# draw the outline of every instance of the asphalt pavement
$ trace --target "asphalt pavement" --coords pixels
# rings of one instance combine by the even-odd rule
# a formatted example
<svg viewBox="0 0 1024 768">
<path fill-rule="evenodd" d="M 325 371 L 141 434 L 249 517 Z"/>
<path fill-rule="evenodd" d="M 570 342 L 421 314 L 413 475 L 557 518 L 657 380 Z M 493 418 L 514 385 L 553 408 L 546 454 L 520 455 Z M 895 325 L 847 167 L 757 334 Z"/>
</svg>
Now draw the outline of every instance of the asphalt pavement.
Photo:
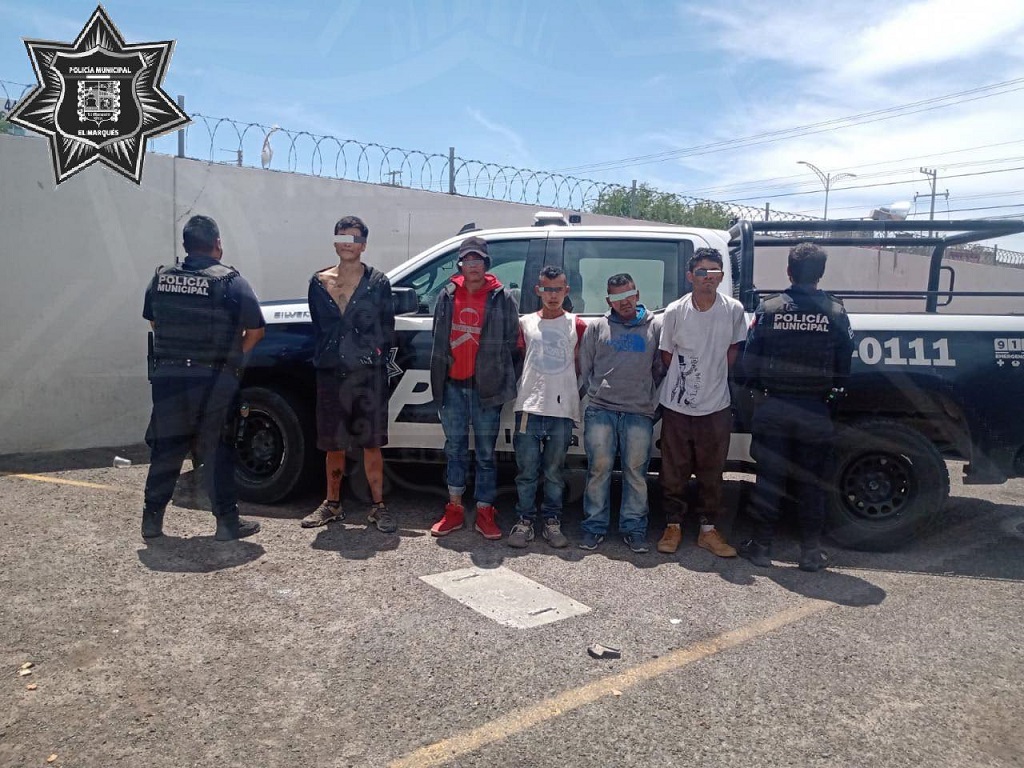
<svg viewBox="0 0 1024 768">
<path fill-rule="evenodd" d="M 131 467 L 114 468 L 110 451 L 0 459 L 0 666 L 7 680 L 0 706 L 0 766 L 566 766 L 1012 766 L 1024 764 L 1024 638 L 1024 480 L 964 488 L 954 463 L 952 496 L 939 527 L 898 552 L 879 554 L 830 549 L 834 567 L 814 575 L 796 570 L 797 543 L 789 531 L 776 548 L 776 568 L 761 570 L 740 559 L 723 560 L 695 547 L 696 527 L 688 527 L 678 555 L 633 554 L 613 535 L 594 554 L 578 550 L 580 504 L 569 505 L 566 527 L 574 546 L 554 551 L 539 536 L 527 550 L 513 550 L 467 529 L 438 540 L 428 534 L 445 501 L 437 468 L 396 467 L 389 503 L 401 523 L 398 535 L 384 535 L 365 525 L 366 504 L 348 496 L 345 522 L 312 531 L 297 523 L 320 499 L 313 493 L 275 507 L 243 506 L 263 524 L 263 532 L 242 542 L 215 543 L 213 520 L 184 474 L 162 538 L 145 545 L 138 533 L 146 456 L 135 452 Z M 507 626 L 451 598 L 421 578 L 463 569 L 501 567 L 590 609 L 525 630 Z M 498 505 L 507 532 L 514 500 L 507 480 Z M 592 658 L 586 648 L 594 642 L 620 649 L 621 658 Z M 727 498 L 735 508 L 745 476 L 730 475 Z M 725 521 L 734 542 L 749 523 L 741 516 Z M 649 533 L 652 550 L 661 529 L 656 520 Z"/>
</svg>

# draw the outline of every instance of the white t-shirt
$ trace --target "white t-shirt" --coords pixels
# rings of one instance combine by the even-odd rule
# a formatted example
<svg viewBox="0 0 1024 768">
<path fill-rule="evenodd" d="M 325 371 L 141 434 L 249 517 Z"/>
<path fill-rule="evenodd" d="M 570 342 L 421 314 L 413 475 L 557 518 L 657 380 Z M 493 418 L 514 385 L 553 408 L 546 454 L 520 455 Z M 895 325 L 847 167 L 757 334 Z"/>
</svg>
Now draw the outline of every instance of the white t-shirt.
<svg viewBox="0 0 1024 768">
<path fill-rule="evenodd" d="M 538 312 L 520 317 L 520 325 L 526 345 L 526 352 L 523 371 L 519 384 L 515 410 L 541 415 L 568 418 L 579 424 L 580 420 L 580 401 L 577 381 L 575 355 L 578 337 L 576 316 L 568 312 L 555 319 L 542 319 Z"/>
<path fill-rule="evenodd" d="M 672 354 L 660 394 L 660 403 L 665 407 L 684 414 L 699 416 L 715 413 L 729 406 L 731 401 L 728 385 L 728 347 L 746 339 L 747 328 L 743 307 L 736 299 L 717 293 L 715 302 L 709 310 L 701 312 L 692 302 L 692 294 L 688 294 L 671 303 L 665 310 L 659 348 Z"/>
</svg>

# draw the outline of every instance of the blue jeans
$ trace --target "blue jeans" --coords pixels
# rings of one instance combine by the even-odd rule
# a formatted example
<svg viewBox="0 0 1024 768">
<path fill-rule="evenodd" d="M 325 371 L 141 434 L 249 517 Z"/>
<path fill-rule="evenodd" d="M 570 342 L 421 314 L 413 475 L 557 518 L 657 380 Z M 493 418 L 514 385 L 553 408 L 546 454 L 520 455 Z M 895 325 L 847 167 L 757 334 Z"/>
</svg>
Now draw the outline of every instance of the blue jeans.
<svg viewBox="0 0 1024 768">
<path fill-rule="evenodd" d="M 474 433 L 475 477 L 475 497 L 478 504 L 493 505 L 497 491 L 497 472 L 495 458 L 495 446 L 498 434 L 502 406 L 482 407 L 475 387 L 459 387 L 447 381 L 444 391 L 440 416 L 446 439 L 444 449 L 447 461 L 446 480 L 450 494 L 460 496 L 465 492 L 469 455 L 469 430 L 471 425 Z"/>
<path fill-rule="evenodd" d="M 588 406 L 585 412 L 584 443 L 589 466 L 584 503 L 585 517 L 581 526 L 585 532 L 597 535 L 607 535 L 610 519 L 610 495 L 611 475 L 617 451 L 621 460 L 623 489 L 619 520 L 619 532 L 646 536 L 648 509 L 646 476 L 651 452 L 654 419 L 643 414 L 619 412 Z"/>
<path fill-rule="evenodd" d="M 516 428 L 513 440 L 518 470 L 516 481 L 518 500 L 516 511 L 519 517 L 532 520 L 537 517 L 536 504 L 539 476 L 543 473 L 543 498 L 541 513 L 545 520 L 559 520 L 562 508 L 564 485 L 562 473 L 574 423 L 573 419 L 516 412 Z"/>
</svg>

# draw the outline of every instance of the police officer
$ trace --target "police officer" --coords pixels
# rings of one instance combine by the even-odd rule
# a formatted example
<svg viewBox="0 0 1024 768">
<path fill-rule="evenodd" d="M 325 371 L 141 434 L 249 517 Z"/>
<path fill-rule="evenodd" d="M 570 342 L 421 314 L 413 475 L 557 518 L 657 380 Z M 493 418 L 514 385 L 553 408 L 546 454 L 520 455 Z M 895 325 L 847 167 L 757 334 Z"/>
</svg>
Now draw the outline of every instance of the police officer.
<svg viewBox="0 0 1024 768">
<path fill-rule="evenodd" d="M 813 243 L 802 243 L 790 249 L 787 272 L 792 284 L 787 291 L 763 301 L 757 310 L 748 334 L 743 361 L 748 383 L 765 396 L 753 415 L 751 453 L 757 464 L 756 484 L 752 497 L 752 514 L 755 520 L 755 537 L 739 546 L 739 553 L 759 567 L 771 566 L 771 545 L 787 478 L 791 478 L 796 490 L 801 538 L 800 570 L 816 572 L 827 566 L 827 558 L 819 543 L 824 524 L 825 488 L 822 477 L 830 452 L 833 427 L 829 404 L 842 395 L 851 365 L 853 334 L 842 302 L 816 287 L 825 270 L 827 254 Z"/>
<path fill-rule="evenodd" d="M 260 530 L 259 524 L 239 518 L 234 477 L 234 433 L 225 427 L 235 414 L 243 356 L 264 336 L 264 322 L 256 293 L 234 268 L 221 264 L 223 250 L 218 226 L 212 218 L 200 215 L 191 217 L 183 229 L 183 243 L 187 256 L 181 265 L 158 268 L 146 292 L 143 313 L 153 326 L 153 348 L 150 367 L 153 407 L 147 441 L 151 449 L 151 461 L 146 483 L 142 527 L 143 539 L 161 537 L 165 509 L 172 496 L 181 465 L 194 437 L 206 465 L 205 484 L 217 522 L 215 539 L 223 541 L 251 536 Z"/>
</svg>

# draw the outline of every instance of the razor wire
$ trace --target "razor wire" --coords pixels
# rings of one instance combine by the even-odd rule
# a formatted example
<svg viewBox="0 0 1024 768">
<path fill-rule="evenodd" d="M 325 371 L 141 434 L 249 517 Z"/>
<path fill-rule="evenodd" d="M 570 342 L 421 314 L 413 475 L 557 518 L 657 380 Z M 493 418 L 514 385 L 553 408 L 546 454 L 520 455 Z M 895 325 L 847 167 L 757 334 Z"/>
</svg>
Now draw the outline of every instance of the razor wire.
<svg viewBox="0 0 1024 768">
<path fill-rule="evenodd" d="M 447 154 L 399 148 L 263 124 L 195 113 L 184 130 L 185 157 L 214 163 L 453 194 L 508 202 L 586 212 L 613 194 L 628 198 L 637 189 L 614 183 L 460 157 L 452 150 Z M 649 190 L 686 212 L 705 210 L 724 214 L 734 219 L 785 221 L 816 221 L 818 217 L 759 207 Z M 33 88 L 29 85 L 0 79 L 0 119 Z M 991 262 L 1007 266 L 1024 267 L 1024 253 L 978 247 L 991 252 Z M 175 141 L 177 132 L 150 141 L 150 150 L 174 154 L 169 143 Z M 200 154 L 190 153 L 199 145 Z M 629 210 L 619 214 L 629 218 Z"/>
<path fill-rule="evenodd" d="M 6 116 L 29 90 L 33 89 L 31 85 L 13 82 L 0 79 L 0 117 Z"/>
<path fill-rule="evenodd" d="M 514 203 L 587 211 L 610 193 L 630 194 L 630 188 L 618 184 L 466 158 L 457 155 L 407 149 L 293 130 L 255 122 L 245 123 L 229 118 L 194 113 L 192 124 L 186 128 L 186 152 L 200 150 L 198 158 L 212 162 L 431 191 L 444 192 Z M 732 217 L 762 219 L 765 212 L 760 208 L 674 194 L 669 194 L 684 209 L 704 208 L 723 212 Z M 815 220 L 810 216 L 772 211 L 773 220 Z"/>
</svg>

